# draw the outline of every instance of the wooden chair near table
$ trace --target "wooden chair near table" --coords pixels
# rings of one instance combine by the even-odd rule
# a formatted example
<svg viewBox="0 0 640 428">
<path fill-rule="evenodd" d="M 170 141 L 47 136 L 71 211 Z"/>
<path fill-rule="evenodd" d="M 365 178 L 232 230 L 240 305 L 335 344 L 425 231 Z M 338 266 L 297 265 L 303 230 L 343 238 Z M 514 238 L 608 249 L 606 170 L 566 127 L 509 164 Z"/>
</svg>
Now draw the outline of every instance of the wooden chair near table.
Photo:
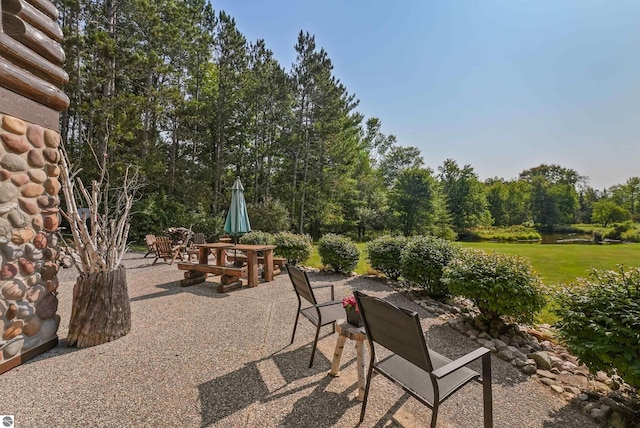
<svg viewBox="0 0 640 428">
<path fill-rule="evenodd" d="M 190 263 L 194 257 L 197 263 L 199 255 L 199 250 L 197 247 L 197 245 L 206 243 L 205 234 L 203 233 L 195 233 L 191 241 L 191 245 L 186 249 L 187 259 Z"/>
<path fill-rule="evenodd" d="M 145 258 L 150 254 L 154 252 L 155 252 L 155 242 L 157 239 L 156 235 L 151 234 L 147 234 L 145 237 L 145 243 L 148 249 L 147 253 L 145 254 L 143 258 Z"/>
<path fill-rule="evenodd" d="M 174 247 L 168 237 L 157 237 L 154 244 L 154 249 L 156 253 L 156 257 L 153 263 L 154 266 L 161 257 L 165 262 L 169 260 L 169 264 L 171 264 L 177 259 L 183 260 L 183 252 L 184 246 L 179 245 Z"/>
</svg>

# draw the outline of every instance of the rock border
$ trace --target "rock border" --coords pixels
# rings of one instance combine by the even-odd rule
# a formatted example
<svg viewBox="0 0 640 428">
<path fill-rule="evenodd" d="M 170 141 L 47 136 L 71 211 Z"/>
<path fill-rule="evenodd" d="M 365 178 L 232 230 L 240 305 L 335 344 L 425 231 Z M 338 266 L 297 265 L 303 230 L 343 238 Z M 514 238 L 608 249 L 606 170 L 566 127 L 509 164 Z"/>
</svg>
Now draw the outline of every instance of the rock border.
<svg viewBox="0 0 640 428">
<path fill-rule="evenodd" d="M 626 384 L 617 376 L 609 377 L 606 372 L 600 371 L 593 375 L 585 364 L 580 363 L 579 359 L 557 341 L 554 330 L 548 325 L 539 325 L 534 328 L 494 320 L 488 325 L 475 316 L 480 313 L 469 300 L 457 298 L 443 302 L 427 297 L 417 297 L 414 292 L 403 290 L 405 294 L 428 312 L 446 321 L 449 326 L 489 349 L 499 358 L 510 363 L 524 374 L 532 377 L 548 387 L 572 405 L 579 407 L 599 425 L 615 428 L 640 427 L 640 401 L 632 399 L 634 393 L 632 387 Z"/>
</svg>

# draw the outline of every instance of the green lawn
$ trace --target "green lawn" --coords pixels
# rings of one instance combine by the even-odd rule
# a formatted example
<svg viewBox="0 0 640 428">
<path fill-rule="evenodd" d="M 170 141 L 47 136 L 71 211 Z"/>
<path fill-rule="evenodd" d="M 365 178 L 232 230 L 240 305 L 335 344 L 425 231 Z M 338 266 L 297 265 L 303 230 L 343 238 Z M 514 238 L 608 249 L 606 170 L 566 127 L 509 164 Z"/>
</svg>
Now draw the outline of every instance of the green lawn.
<svg viewBox="0 0 640 428">
<path fill-rule="evenodd" d="M 480 242 L 482 243 L 461 243 L 461 246 L 522 256 L 528 259 L 536 272 L 540 275 L 545 285 L 552 286 L 571 283 L 579 277 L 587 277 L 591 268 L 606 269 L 615 269 L 617 264 L 622 264 L 626 267 L 640 267 L 640 244 L 591 245 L 577 244 L 532 244 L 500 243 Z M 357 244 L 361 251 L 361 257 L 355 271 L 359 274 L 364 274 L 368 272 L 370 267 L 366 257 L 366 243 Z M 537 317 L 537 322 L 546 323 L 553 323 L 557 317 L 551 312 L 550 307 L 546 307 Z M 322 266 L 316 248 L 305 265 L 318 268 Z"/>
<path fill-rule="evenodd" d="M 628 267 L 640 267 L 640 244 L 589 245 L 577 244 L 523 244 L 480 242 L 482 243 L 461 243 L 461 246 L 522 256 L 529 260 L 546 285 L 554 285 L 572 282 L 579 277 L 587 277 L 591 268 L 606 269 L 614 269 L 619 262 Z M 370 267 L 366 259 L 366 243 L 357 243 L 361 253 L 361 257 L 355 271 L 359 274 L 364 274 L 368 272 Z M 304 264 L 308 266 L 318 268 L 322 267 L 316 247 L 311 256 Z"/>
<path fill-rule="evenodd" d="M 367 243 L 356 243 L 361 252 L 360 259 L 356 267 L 355 272 L 359 274 L 366 274 L 370 270 L 370 266 L 367 260 Z M 312 253 L 309 259 L 303 263 L 306 266 L 315 268 L 319 268 L 323 267 L 315 244 Z"/>
<path fill-rule="evenodd" d="M 551 244 L 547 245 L 535 244 L 483 243 L 463 243 L 462 246 L 522 256 L 530 260 L 531 264 L 541 277 L 546 285 L 554 285 L 572 282 L 579 277 L 587 277 L 591 268 L 606 269 L 614 269 L 620 263 L 627 267 L 640 267 L 640 244 L 591 245 L 575 244 Z"/>
</svg>

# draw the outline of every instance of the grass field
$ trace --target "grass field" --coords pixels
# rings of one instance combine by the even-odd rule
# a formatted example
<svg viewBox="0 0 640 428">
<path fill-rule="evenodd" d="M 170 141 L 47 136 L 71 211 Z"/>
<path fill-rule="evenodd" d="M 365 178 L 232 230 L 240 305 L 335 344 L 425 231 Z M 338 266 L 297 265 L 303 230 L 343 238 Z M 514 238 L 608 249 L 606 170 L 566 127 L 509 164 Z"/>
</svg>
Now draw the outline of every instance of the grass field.
<svg viewBox="0 0 640 428">
<path fill-rule="evenodd" d="M 579 277 L 587 277 L 591 268 L 604 269 L 615 269 L 617 264 L 622 264 L 626 267 L 640 267 L 640 244 L 591 245 L 575 244 L 548 244 L 550 245 L 481 242 L 479 243 L 460 243 L 465 247 L 473 248 L 522 256 L 528 259 L 545 284 L 549 286 L 572 282 Z M 355 271 L 360 274 L 368 273 L 370 266 L 366 259 L 366 243 L 357 243 L 362 253 Z M 322 266 L 317 250 L 314 248 L 312 255 L 304 264 L 308 266 L 318 268 Z"/>
<path fill-rule="evenodd" d="M 573 244 L 520 244 L 481 242 L 480 243 L 460 243 L 465 247 L 480 249 L 486 251 L 492 251 L 522 256 L 528 259 L 536 272 L 540 275 L 545 285 L 553 287 L 558 285 L 571 283 L 579 277 L 588 277 L 591 268 L 604 269 L 615 269 L 617 264 L 622 264 L 626 267 L 640 267 L 640 244 L 593 245 Z M 361 257 L 355 271 L 360 274 L 368 273 L 370 267 L 366 257 L 366 243 L 357 244 L 361 251 Z M 536 321 L 542 323 L 552 323 L 557 319 L 548 306 L 536 317 Z M 321 267 L 320 258 L 315 247 L 312 255 L 305 265 L 313 267 Z"/>
<path fill-rule="evenodd" d="M 575 244 L 551 244 L 547 245 L 535 244 L 483 243 L 463 243 L 463 246 L 473 248 L 522 256 L 528 259 L 536 271 L 542 278 L 544 283 L 548 286 L 572 282 L 579 277 L 587 277 L 591 268 L 604 269 L 614 269 L 617 264 L 622 264 L 626 267 L 640 267 L 640 244 L 591 245 Z"/>
</svg>

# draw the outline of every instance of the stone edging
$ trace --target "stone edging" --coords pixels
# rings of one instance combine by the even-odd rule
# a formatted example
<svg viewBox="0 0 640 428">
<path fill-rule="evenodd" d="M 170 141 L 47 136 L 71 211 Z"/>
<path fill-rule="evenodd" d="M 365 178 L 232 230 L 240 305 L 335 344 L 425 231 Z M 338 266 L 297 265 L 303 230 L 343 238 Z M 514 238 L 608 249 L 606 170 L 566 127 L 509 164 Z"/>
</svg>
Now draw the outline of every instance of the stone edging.
<svg viewBox="0 0 640 428">
<path fill-rule="evenodd" d="M 488 348 L 499 358 L 509 362 L 523 373 L 537 379 L 571 404 L 579 407 L 600 425 L 615 428 L 635 427 L 640 422 L 640 409 L 634 408 L 632 403 L 633 389 L 617 376 L 610 377 L 604 372 L 600 371 L 595 375 L 563 346 L 557 343 L 553 330 L 547 324 L 532 328 L 495 322 L 487 325 L 475 317 L 478 313 L 469 300 L 458 299 L 445 303 L 429 298 L 418 298 L 409 291 L 406 296 L 429 312 L 447 321 L 449 326 L 474 340 L 480 345 Z"/>
</svg>

